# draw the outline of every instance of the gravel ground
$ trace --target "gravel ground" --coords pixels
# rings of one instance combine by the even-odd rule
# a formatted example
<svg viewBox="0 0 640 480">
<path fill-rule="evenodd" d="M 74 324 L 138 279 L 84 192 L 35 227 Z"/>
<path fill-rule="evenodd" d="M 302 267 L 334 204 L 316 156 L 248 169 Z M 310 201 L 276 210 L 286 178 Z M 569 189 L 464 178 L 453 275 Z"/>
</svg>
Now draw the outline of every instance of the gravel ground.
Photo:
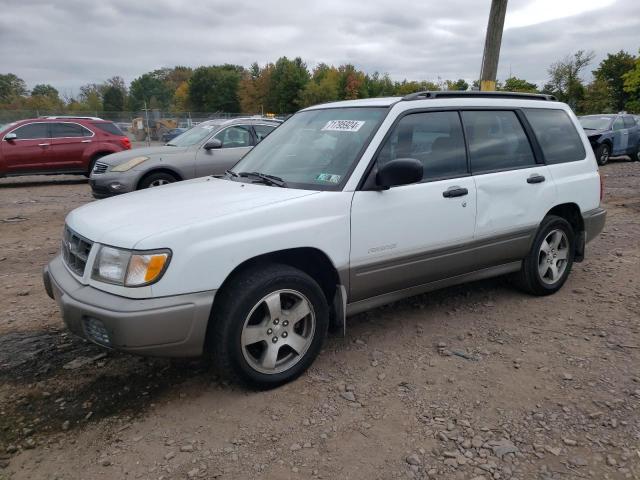
<svg viewBox="0 0 640 480">
<path fill-rule="evenodd" d="M 56 306 L 46 295 L 41 284 L 41 267 L 57 253 L 65 213 L 91 200 L 86 180 L 78 177 L 27 177 L 0 181 L 0 479 L 140 478 L 145 479 L 225 478 L 266 478 L 383 479 L 396 478 L 483 479 L 640 479 L 640 164 L 621 160 L 604 167 L 609 215 L 604 234 L 588 246 L 586 262 L 576 265 L 565 288 L 553 297 L 535 298 L 518 292 L 505 277 L 456 287 L 402 301 L 349 319 L 347 338 L 330 338 L 312 369 L 295 382 L 273 391 L 256 393 L 222 382 L 205 362 L 148 359 L 104 351 L 65 332 Z"/>
</svg>

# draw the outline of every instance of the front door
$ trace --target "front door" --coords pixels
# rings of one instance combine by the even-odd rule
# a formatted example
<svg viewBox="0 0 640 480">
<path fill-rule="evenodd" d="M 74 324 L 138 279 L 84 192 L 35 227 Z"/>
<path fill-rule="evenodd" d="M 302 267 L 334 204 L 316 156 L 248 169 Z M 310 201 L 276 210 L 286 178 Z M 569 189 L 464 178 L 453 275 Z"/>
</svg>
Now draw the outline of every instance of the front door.
<svg viewBox="0 0 640 480">
<path fill-rule="evenodd" d="M 9 132 L 17 135 L 16 139 L 2 141 L 2 151 L 6 164 L 7 174 L 35 172 L 46 170 L 51 158 L 51 140 L 48 122 L 34 122 L 23 125 Z"/>
<path fill-rule="evenodd" d="M 410 157 L 422 161 L 424 170 L 422 183 L 394 187 L 384 191 L 361 190 L 354 193 L 351 213 L 350 303 L 379 295 L 405 289 L 467 272 L 470 261 L 468 247 L 473 238 L 476 209 L 476 192 L 474 180 L 468 173 L 466 153 L 459 114 L 455 112 L 424 112 L 405 115 L 399 122 L 377 156 L 371 175 L 375 175 L 378 167 L 393 159 Z"/>
<path fill-rule="evenodd" d="M 207 150 L 201 147 L 198 151 L 196 158 L 196 177 L 211 175 L 220 175 L 224 174 L 226 170 L 234 166 L 252 147 L 254 143 L 250 125 L 235 125 L 226 128 L 215 134 L 212 138 L 220 140 L 222 144 L 221 148 Z"/>
<path fill-rule="evenodd" d="M 613 123 L 612 127 L 614 136 L 612 152 L 612 156 L 626 154 L 628 146 L 629 140 L 629 133 L 627 128 L 625 127 L 623 117 L 621 116 L 617 116 Z"/>
</svg>

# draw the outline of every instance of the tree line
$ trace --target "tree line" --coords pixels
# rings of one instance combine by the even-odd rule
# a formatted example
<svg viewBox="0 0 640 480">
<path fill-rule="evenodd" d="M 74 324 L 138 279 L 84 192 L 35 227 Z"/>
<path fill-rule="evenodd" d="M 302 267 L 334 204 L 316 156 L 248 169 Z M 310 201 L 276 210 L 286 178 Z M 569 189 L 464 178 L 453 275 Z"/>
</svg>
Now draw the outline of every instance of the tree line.
<svg viewBox="0 0 640 480">
<path fill-rule="evenodd" d="M 311 70 L 300 57 L 292 59 L 281 57 L 276 62 L 261 66 L 255 62 L 248 68 L 231 64 L 204 66 L 193 68 L 182 66 L 160 69 L 142 74 L 128 85 L 120 76 L 114 76 L 99 84 L 93 83 L 83 85 L 76 96 L 62 95 L 50 84 L 37 84 L 29 92 L 24 81 L 13 73 L 0 74 L 0 109 L 21 110 L 91 112 L 109 112 L 140 111 L 145 107 L 176 112 L 192 111 L 196 112 L 263 113 L 288 114 L 310 105 L 331 101 L 388 96 L 401 96 L 421 90 L 467 90 L 478 87 L 478 81 L 468 84 L 464 79 L 429 81 L 393 81 L 388 74 L 367 73 L 350 64 L 336 67 L 322 63 Z M 604 113 L 620 111 L 640 112 L 640 55 L 635 56 L 623 51 L 607 55 L 592 72 L 593 79 L 587 83 L 583 78 L 594 58 L 594 53 L 581 50 L 555 62 L 548 67 L 546 84 L 540 86 L 518 77 L 512 76 L 497 84 L 498 90 L 550 94 L 567 103 L 578 113 Z"/>
</svg>

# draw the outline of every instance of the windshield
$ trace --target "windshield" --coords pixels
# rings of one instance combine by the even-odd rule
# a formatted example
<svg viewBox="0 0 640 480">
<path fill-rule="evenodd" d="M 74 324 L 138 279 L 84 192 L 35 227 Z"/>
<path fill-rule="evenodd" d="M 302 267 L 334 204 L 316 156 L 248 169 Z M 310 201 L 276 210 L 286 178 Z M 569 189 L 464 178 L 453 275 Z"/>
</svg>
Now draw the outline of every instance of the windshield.
<svg viewBox="0 0 640 480">
<path fill-rule="evenodd" d="M 608 129 L 611 122 L 612 118 L 611 116 L 584 116 L 579 118 L 580 123 L 584 129 L 599 130 L 603 130 Z"/>
<path fill-rule="evenodd" d="M 186 147 L 198 144 L 210 135 L 212 132 L 220 126 L 217 124 L 202 124 L 204 125 L 195 126 L 174 138 L 166 145 L 181 147 Z"/>
<path fill-rule="evenodd" d="M 233 169 L 234 173 L 249 172 L 256 172 L 281 178 L 289 187 L 319 190 L 337 190 L 341 188 L 360 154 L 366 146 L 387 112 L 387 108 L 379 108 L 331 108 L 319 110 L 304 111 L 296 114 L 277 128 L 244 157 Z"/>
</svg>

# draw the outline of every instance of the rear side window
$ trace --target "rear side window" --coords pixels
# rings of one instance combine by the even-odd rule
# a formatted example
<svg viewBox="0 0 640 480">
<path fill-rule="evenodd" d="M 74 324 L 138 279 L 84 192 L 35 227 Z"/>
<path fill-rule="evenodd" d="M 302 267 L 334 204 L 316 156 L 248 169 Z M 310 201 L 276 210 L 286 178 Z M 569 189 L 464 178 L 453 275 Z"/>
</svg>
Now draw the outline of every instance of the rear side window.
<svg viewBox="0 0 640 480">
<path fill-rule="evenodd" d="M 271 133 L 276 127 L 275 126 L 265 125 L 254 125 L 254 130 L 257 137 L 258 142 L 262 141 L 265 137 Z"/>
<path fill-rule="evenodd" d="M 109 122 L 103 122 L 99 123 L 92 123 L 92 125 L 105 132 L 115 135 L 120 136 L 124 136 L 123 132 L 113 123 Z"/>
<path fill-rule="evenodd" d="M 523 168 L 535 165 L 535 159 L 530 144 L 519 120 L 514 111 L 466 111 L 462 113 L 465 131 L 469 147 L 469 153 L 472 172 L 477 173 L 488 172 L 508 169 Z"/>
<path fill-rule="evenodd" d="M 62 138 L 83 137 L 92 136 L 93 134 L 90 130 L 78 124 L 74 123 L 52 123 L 51 126 L 52 138 Z"/>
<path fill-rule="evenodd" d="M 33 139 L 49 138 L 49 127 L 48 123 L 41 122 L 39 123 L 33 123 L 22 126 L 10 132 L 16 134 L 17 138 L 22 140 Z"/>
<path fill-rule="evenodd" d="M 563 110 L 553 109 L 525 109 L 526 116 L 535 134 L 542 151 L 547 164 L 556 164 L 575 161 L 582 160 L 587 156 L 581 138 L 577 132 L 569 116 Z"/>
<path fill-rule="evenodd" d="M 635 120 L 630 116 L 626 116 L 625 115 L 624 120 L 625 127 L 630 128 L 636 126 Z"/>
<path fill-rule="evenodd" d="M 415 158 L 423 163 L 423 181 L 459 176 L 468 174 L 464 138 L 458 112 L 427 112 L 407 115 L 400 120 L 387 140 L 378 156 L 377 164 L 378 168 L 391 160 L 399 158 Z"/>
</svg>

